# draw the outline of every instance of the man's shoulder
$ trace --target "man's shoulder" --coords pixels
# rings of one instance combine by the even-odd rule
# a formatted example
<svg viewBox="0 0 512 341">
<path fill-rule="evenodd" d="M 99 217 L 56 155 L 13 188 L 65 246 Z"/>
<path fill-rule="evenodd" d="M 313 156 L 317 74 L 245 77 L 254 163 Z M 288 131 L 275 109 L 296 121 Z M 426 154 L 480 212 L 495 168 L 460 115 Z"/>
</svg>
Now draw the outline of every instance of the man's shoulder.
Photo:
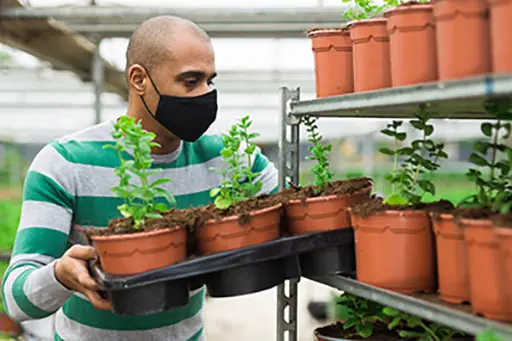
<svg viewBox="0 0 512 341">
<path fill-rule="evenodd" d="M 75 132 L 65 135 L 50 142 L 43 148 L 42 153 L 47 149 L 52 149 L 58 152 L 66 161 L 74 163 L 83 163 L 88 164 L 98 157 L 103 148 L 106 144 L 110 144 L 114 141 L 111 135 L 112 127 L 112 123 L 110 121 L 98 124 L 97 124 Z"/>
</svg>

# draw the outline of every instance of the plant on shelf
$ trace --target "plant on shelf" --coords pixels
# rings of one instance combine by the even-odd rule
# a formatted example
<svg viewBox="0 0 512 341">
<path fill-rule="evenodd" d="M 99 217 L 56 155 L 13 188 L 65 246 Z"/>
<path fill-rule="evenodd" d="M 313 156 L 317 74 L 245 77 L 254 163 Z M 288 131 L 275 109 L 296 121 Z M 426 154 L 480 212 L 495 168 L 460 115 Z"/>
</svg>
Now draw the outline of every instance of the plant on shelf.
<svg viewBox="0 0 512 341">
<path fill-rule="evenodd" d="M 429 138 L 433 133 L 434 129 L 433 125 L 428 123 L 429 119 L 428 114 L 422 111 L 410 123 L 415 129 L 421 133 L 421 139 L 413 140 L 409 146 L 398 148 L 398 144 L 407 138 L 407 133 L 399 131 L 402 121 L 394 121 L 381 131 L 384 134 L 394 138 L 394 149 L 385 148 L 381 148 L 379 152 L 393 157 L 393 172 L 384 178 L 392 184 L 392 194 L 384 200 L 384 204 L 397 205 L 415 205 L 419 204 L 426 193 L 435 195 L 435 184 L 427 177 L 440 168 L 437 160 L 449 157 L 444 150 L 444 144 L 435 142 Z M 400 166 L 398 161 L 400 156 L 405 158 Z"/>
<path fill-rule="evenodd" d="M 457 331 L 433 322 L 427 322 L 415 316 L 410 315 L 390 307 L 385 307 L 382 312 L 389 317 L 388 329 L 392 330 L 396 329 L 400 337 L 410 340 L 429 341 L 449 341 L 456 336 L 463 336 L 463 334 Z"/>
<path fill-rule="evenodd" d="M 434 132 L 434 126 L 429 123 L 430 115 L 421 109 L 410 122 L 413 129 L 421 136 L 402 147 L 398 146 L 406 140 L 408 134 L 400 129 L 402 122 L 393 120 L 381 133 L 394 139 L 394 149 L 382 148 L 380 152 L 393 158 L 393 171 L 384 178 L 392 185 L 392 192 L 384 201 L 374 200 L 352 207 L 351 220 L 355 228 L 357 272 L 358 280 L 370 284 L 405 293 L 419 291 L 432 292 L 436 287 L 434 247 L 428 211 L 436 207 L 454 206 L 449 202 L 443 201 L 425 204 L 424 197 L 427 192 L 435 196 L 435 186 L 431 180 L 432 174 L 440 168 L 439 160 L 447 158 L 443 143 L 436 143 L 431 138 Z M 386 273 L 400 269 L 403 277 L 399 280 L 390 280 Z M 408 249 L 408 257 L 403 257 L 402 248 Z M 393 230 L 388 230 L 383 226 L 394 226 Z M 378 232 L 382 237 L 374 236 Z M 421 267 L 413 266 L 422 263 Z"/>
<path fill-rule="evenodd" d="M 310 170 L 314 178 L 312 185 L 302 187 L 292 184 L 287 194 L 285 210 L 288 220 L 288 229 L 293 235 L 319 232 L 350 227 L 349 217 L 346 209 L 352 205 L 369 199 L 372 188 L 372 181 L 368 178 L 361 178 L 333 181 L 334 175 L 330 168 L 328 156 L 332 149 L 331 145 L 322 143 L 323 136 L 319 132 L 317 118 L 310 116 L 303 116 L 300 121 L 305 125 L 308 135 L 308 141 L 312 144 L 308 147 L 311 154 L 306 159 L 314 162 Z"/>
<path fill-rule="evenodd" d="M 259 178 L 261 173 L 253 170 L 257 164 L 257 155 L 258 149 L 254 140 L 260 134 L 249 132 L 252 125 L 250 116 L 246 115 L 230 128 L 229 132 L 222 135 L 222 149 L 220 153 L 225 166 L 221 169 L 210 168 L 214 171 L 221 174 L 220 185 L 210 190 L 210 197 L 214 199 L 212 204 L 204 208 L 199 212 L 201 221 L 195 231 L 196 243 L 199 254 L 204 255 L 228 251 L 266 242 L 279 238 L 280 234 L 280 220 L 282 208 L 282 204 L 275 196 L 267 195 L 257 195 L 262 191 L 263 183 Z"/>
<path fill-rule="evenodd" d="M 333 174 L 329 168 L 329 164 L 328 155 L 332 148 L 331 144 L 322 144 L 322 135 L 319 133 L 316 118 L 309 116 L 305 116 L 302 123 L 306 126 L 308 134 L 308 141 L 313 144 L 309 148 L 311 155 L 306 157 L 307 160 L 311 160 L 316 162 L 310 170 L 314 177 L 313 185 L 316 186 L 315 192 L 318 193 L 326 187 L 327 183 L 333 179 Z"/>
<path fill-rule="evenodd" d="M 486 105 L 486 110 L 498 119 L 495 123 L 485 122 L 481 124 L 481 131 L 483 135 L 492 141 L 477 141 L 473 146 L 473 151 L 468 160 L 477 168 L 471 168 L 465 175 L 476 185 L 476 194 L 472 195 L 461 202 L 460 206 L 487 208 L 494 212 L 505 214 L 510 212 L 512 208 L 512 148 L 503 143 L 499 140 L 507 140 L 511 135 L 511 123 L 503 120 L 512 120 L 512 114 L 510 114 L 508 104 L 494 103 L 490 103 Z M 488 179 L 483 173 L 481 168 L 487 169 Z M 486 159 L 490 152 L 490 160 Z M 500 154 L 504 157 L 499 158 Z"/>
<path fill-rule="evenodd" d="M 464 336 L 460 332 L 433 322 L 429 322 L 422 319 L 402 312 L 390 307 L 384 306 L 379 303 L 371 301 L 367 299 L 345 293 L 336 299 L 335 317 L 338 323 L 316 330 L 322 336 L 343 339 L 366 339 L 378 334 L 381 338 L 398 339 L 398 337 L 409 340 L 428 341 L 448 341 L 457 336 Z"/>
<path fill-rule="evenodd" d="M 371 0 L 342 0 L 342 3 L 352 4 L 344 13 L 344 18 L 350 20 L 359 20 L 364 19 L 371 18 L 379 14 L 386 6 L 386 4 L 382 5 L 378 5 L 375 1 Z"/>
<path fill-rule="evenodd" d="M 347 333 L 342 336 L 350 338 L 356 336 L 363 338 L 370 338 L 374 333 L 376 323 L 387 323 L 387 317 L 383 312 L 384 307 L 380 304 L 367 299 L 344 293 L 346 294 L 341 295 L 337 301 L 336 318 L 340 321 L 342 321 L 343 330 Z"/>
<path fill-rule="evenodd" d="M 259 136 L 259 133 L 249 133 L 252 122 L 249 115 L 242 117 L 239 123 L 233 125 L 227 134 L 223 134 L 223 141 L 224 147 L 221 152 L 222 158 L 227 166 L 224 170 L 211 169 L 221 173 L 223 177 L 220 187 L 213 188 L 210 192 L 210 197 L 215 198 L 214 203 L 218 209 L 225 210 L 238 202 L 252 198 L 261 191 L 262 185 L 262 181 L 254 181 L 261 174 L 252 171 L 257 145 L 252 141 Z"/>
<path fill-rule="evenodd" d="M 509 294 L 508 283 L 512 278 L 512 259 L 508 253 L 512 245 L 512 221 L 510 213 L 512 205 L 512 149 L 500 140 L 510 138 L 511 132 L 511 123 L 512 115 L 508 103 L 486 103 L 485 110 L 496 120 L 492 123 L 487 121 L 481 124 L 481 131 L 488 141 L 477 141 L 473 147 L 473 151 L 468 160 L 475 166 L 467 172 L 467 176 L 475 185 L 477 193 L 462 201 L 459 205 L 461 209 L 457 210 L 458 226 L 463 230 L 467 248 L 468 280 L 472 287 L 479 289 L 471 291 L 471 300 L 473 311 L 484 316 L 508 321 L 512 319 L 512 312 L 506 298 Z M 494 303 L 491 307 L 487 303 L 489 288 L 493 288 Z"/>
</svg>

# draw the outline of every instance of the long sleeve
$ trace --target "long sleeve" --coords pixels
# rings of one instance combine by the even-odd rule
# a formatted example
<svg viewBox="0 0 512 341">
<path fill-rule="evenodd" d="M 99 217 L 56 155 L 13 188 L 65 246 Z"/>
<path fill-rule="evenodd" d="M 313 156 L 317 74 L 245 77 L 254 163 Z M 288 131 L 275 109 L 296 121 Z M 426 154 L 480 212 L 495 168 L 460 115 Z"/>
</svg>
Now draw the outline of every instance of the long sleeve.
<svg viewBox="0 0 512 341">
<path fill-rule="evenodd" d="M 25 180 L 21 216 L 13 250 L 11 261 L 2 281 L 2 299 L 7 312 L 10 317 L 19 322 L 34 319 L 39 319 L 53 314 L 74 294 L 58 282 L 54 272 L 54 262 L 61 257 L 68 247 L 68 237 L 71 228 L 74 202 L 74 191 L 73 164 L 69 162 L 58 152 L 63 150 L 56 144 L 51 144 L 44 147 L 33 160 Z"/>
</svg>

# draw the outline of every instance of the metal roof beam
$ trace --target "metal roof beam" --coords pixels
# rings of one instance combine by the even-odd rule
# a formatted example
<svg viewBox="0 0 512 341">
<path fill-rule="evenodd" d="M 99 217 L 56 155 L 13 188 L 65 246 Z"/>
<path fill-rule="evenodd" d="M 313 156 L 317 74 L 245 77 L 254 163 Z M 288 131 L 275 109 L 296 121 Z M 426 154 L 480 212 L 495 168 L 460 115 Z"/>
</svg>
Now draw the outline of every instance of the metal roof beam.
<svg viewBox="0 0 512 341">
<path fill-rule="evenodd" d="M 303 37 L 308 29 L 315 27 L 339 27 L 344 23 L 343 12 L 346 6 L 340 7 L 281 8 L 258 9 L 188 8 L 102 6 L 88 7 L 84 6 L 76 7 L 67 6 L 65 7 L 23 8 L 7 8 L 0 13 L 0 19 L 7 20 L 32 20 L 53 19 L 66 22 L 68 28 L 74 32 L 84 34 L 96 34 L 102 37 L 128 37 L 140 23 L 151 17 L 161 15 L 175 15 L 194 21 L 209 33 L 213 37 Z"/>
</svg>

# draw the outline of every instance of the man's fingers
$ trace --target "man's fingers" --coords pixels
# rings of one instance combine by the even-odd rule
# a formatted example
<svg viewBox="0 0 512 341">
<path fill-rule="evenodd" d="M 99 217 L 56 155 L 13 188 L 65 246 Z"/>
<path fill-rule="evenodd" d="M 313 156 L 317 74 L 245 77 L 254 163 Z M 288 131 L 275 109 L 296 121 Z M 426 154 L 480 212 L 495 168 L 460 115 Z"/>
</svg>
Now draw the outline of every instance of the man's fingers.
<svg viewBox="0 0 512 341">
<path fill-rule="evenodd" d="M 105 310 L 110 310 L 111 308 L 111 304 L 109 301 L 102 298 L 101 297 L 98 292 L 87 290 L 85 290 L 84 293 L 91 303 L 96 309 Z"/>
<path fill-rule="evenodd" d="M 82 260 L 88 260 L 96 258 L 96 252 L 94 248 L 90 246 L 78 245 L 74 245 L 68 250 L 68 254 L 70 257 Z"/>
<path fill-rule="evenodd" d="M 96 282 L 92 279 L 88 273 L 88 272 L 83 271 L 79 271 L 79 272 L 76 277 L 77 280 L 80 285 L 85 288 L 89 290 L 97 291 L 99 288 Z"/>
</svg>

